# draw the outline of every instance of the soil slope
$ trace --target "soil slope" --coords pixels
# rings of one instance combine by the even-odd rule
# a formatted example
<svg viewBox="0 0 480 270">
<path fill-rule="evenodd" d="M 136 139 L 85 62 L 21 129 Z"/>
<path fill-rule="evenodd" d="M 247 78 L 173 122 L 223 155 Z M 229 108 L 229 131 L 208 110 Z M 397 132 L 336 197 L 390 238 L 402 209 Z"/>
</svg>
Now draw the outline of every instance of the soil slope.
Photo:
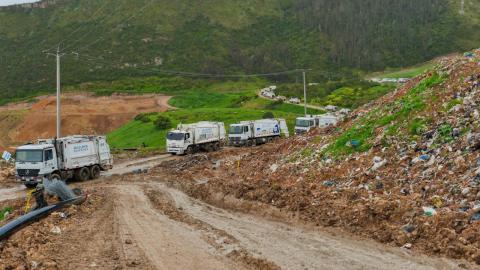
<svg viewBox="0 0 480 270">
<path fill-rule="evenodd" d="M 172 108 L 167 103 L 170 97 L 158 95 L 143 95 L 139 96 L 119 95 L 115 95 L 107 97 L 98 97 L 85 93 L 70 93 L 62 95 L 62 136 L 78 134 L 105 134 L 113 130 L 118 128 L 129 121 L 136 115 L 143 112 L 162 112 Z M 0 107 L 0 149 L 40 138 L 47 138 L 54 137 L 56 132 L 56 98 L 53 96 L 44 96 L 37 98 L 33 103 L 24 103 L 12 104 Z"/>
</svg>

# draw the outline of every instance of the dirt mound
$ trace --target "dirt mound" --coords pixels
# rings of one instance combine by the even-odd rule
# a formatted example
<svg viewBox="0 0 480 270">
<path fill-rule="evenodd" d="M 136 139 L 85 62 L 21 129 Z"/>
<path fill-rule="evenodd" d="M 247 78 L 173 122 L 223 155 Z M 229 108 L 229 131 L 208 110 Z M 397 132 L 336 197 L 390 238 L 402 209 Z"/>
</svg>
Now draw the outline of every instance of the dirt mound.
<svg viewBox="0 0 480 270">
<path fill-rule="evenodd" d="M 107 97 L 98 97 L 85 93 L 67 93 L 62 96 L 62 135 L 87 134 L 105 134 L 121 126 L 129 121 L 139 113 L 150 112 L 161 112 L 172 108 L 167 103 L 170 97 L 158 95 L 143 95 L 139 96 L 121 95 L 115 95 Z M 5 147 L 41 138 L 47 138 L 55 136 L 56 130 L 56 100 L 54 96 L 43 96 L 37 98 L 35 102 L 31 103 L 26 103 L 12 104 L 0 107 L 0 145 Z"/>
<path fill-rule="evenodd" d="M 103 261 L 98 261 L 94 262 L 82 261 L 82 256 L 77 252 L 81 250 L 83 255 L 89 252 L 101 252 L 96 245 L 105 245 L 104 239 L 98 235 L 94 238 L 92 237 L 96 230 L 105 229 L 98 224 L 94 224 L 98 226 L 91 226 L 90 222 L 93 216 L 98 222 L 98 215 L 103 214 L 107 219 L 111 214 L 100 211 L 97 215 L 97 209 L 101 209 L 103 205 L 108 204 L 105 199 L 107 196 L 104 191 L 96 190 L 90 190 L 87 202 L 80 206 L 72 206 L 53 213 L 48 217 L 38 222 L 32 224 L 12 236 L 6 241 L 0 242 L 0 269 L 68 269 L 73 268 L 84 269 L 95 265 L 103 266 L 104 269 L 114 269 L 118 267 L 119 261 L 112 260 L 108 253 L 104 254 L 110 258 Z M 14 209 L 23 209 L 24 204 L 23 200 L 15 200 L 17 201 L 4 202 L 0 205 L 10 206 Z M 20 210 L 15 210 L 3 223 L 10 221 L 21 215 Z M 83 226 L 81 238 L 76 232 Z M 95 231 L 90 231 L 85 228 L 95 228 Z M 86 237 L 91 237 L 90 241 L 84 241 Z M 110 247 L 104 247 L 109 251 Z M 77 247 L 83 244 L 82 248 Z"/>
<path fill-rule="evenodd" d="M 314 132 L 253 150 L 235 157 L 229 156 L 190 157 L 181 164 L 172 165 L 167 163 L 164 167 L 179 178 L 202 184 L 191 188 L 191 194 L 204 199 L 216 192 L 233 195 L 238 198 L 266 203 L 296 213 L 301 219 L 318 225 L 340 227 L 355 234 L 375 239 L 381 242 L 431 254 L 466 259 L 480 264 L 480 196 L 480 127 L 478 107 L 480 103 L 480 63 L 478 58 L 453 56 L 442 59 L 434 71 L 413 80 L 402 88 L 354 112 L 351 117 L 337 127 Z M 354 138 L 363 135 L 359 150 L 354 148 Z M 220 165 L 211 166 L 220 159 Z"/>
</svg>

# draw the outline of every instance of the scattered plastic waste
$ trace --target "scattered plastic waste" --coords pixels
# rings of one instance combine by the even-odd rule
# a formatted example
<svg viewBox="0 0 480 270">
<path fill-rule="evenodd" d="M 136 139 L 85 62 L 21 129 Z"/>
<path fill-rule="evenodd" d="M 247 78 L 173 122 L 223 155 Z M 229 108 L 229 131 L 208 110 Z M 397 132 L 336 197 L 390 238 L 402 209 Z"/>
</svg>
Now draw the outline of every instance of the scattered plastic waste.
<svg viewBox="0 0 480 270">
<path fill-rule="evenodd" d="M 434 208 L 430 207 L 422 207 L 424 212 L 424 215 L 427 216 L 433 216 L 437 214 L 436 210 Z"/>
</svg>

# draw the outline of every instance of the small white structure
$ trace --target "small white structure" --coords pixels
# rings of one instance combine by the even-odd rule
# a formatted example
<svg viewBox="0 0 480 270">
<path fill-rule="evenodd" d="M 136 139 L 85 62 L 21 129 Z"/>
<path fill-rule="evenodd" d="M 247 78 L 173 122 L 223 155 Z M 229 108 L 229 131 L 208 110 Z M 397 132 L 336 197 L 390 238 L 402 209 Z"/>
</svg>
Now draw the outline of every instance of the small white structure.
<svg viewBox="0 0 480 270">
<path fill-rule="evenodd" d="M 263 88 L 265 89 L 262 89 L 260 93 L 261 93 L 262 96 L 267 98 L 272 99 L 276 97 L 276 95 L 274 91 L 273 91 L 268 88 Z"/>
<path fill-rule="evenodd" d="M 293 97 L 289 99 L 289 103 L 296 104 L 300 104 L 301 100 L 300 99 L 296 97 Z"/>
<path fill-rule="evenodd" d="M 337 106 L 329 105 L 325 107 L 325 110 L 332 112 L 336 112 L 338 109 L 338 107 Z"/>
<path fill-rule="evenodd" d="M 351 113 L 351 110 L 346 108 L 344 108 L 340 110 L 339 111 L 338 113 L 342 115 L 347 115 Z"/>
</svg>

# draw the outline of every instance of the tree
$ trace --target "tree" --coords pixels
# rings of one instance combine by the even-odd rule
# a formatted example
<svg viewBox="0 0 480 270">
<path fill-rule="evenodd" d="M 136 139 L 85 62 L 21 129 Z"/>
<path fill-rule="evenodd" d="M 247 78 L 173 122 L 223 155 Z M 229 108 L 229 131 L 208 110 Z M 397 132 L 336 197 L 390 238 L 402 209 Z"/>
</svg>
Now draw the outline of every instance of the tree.
<svg viewBox="0 0 480 270">
<path fill-rule="evenodd" d="M 169 118 L 165 116 L 160 115 L 156 121 L 155 122 L 156 129 L 157 128 L 161 130 L 165 130 L 168 129 L 172 127 L 172 123 L 170 119 L 171 118 Z"/>
</svg>

